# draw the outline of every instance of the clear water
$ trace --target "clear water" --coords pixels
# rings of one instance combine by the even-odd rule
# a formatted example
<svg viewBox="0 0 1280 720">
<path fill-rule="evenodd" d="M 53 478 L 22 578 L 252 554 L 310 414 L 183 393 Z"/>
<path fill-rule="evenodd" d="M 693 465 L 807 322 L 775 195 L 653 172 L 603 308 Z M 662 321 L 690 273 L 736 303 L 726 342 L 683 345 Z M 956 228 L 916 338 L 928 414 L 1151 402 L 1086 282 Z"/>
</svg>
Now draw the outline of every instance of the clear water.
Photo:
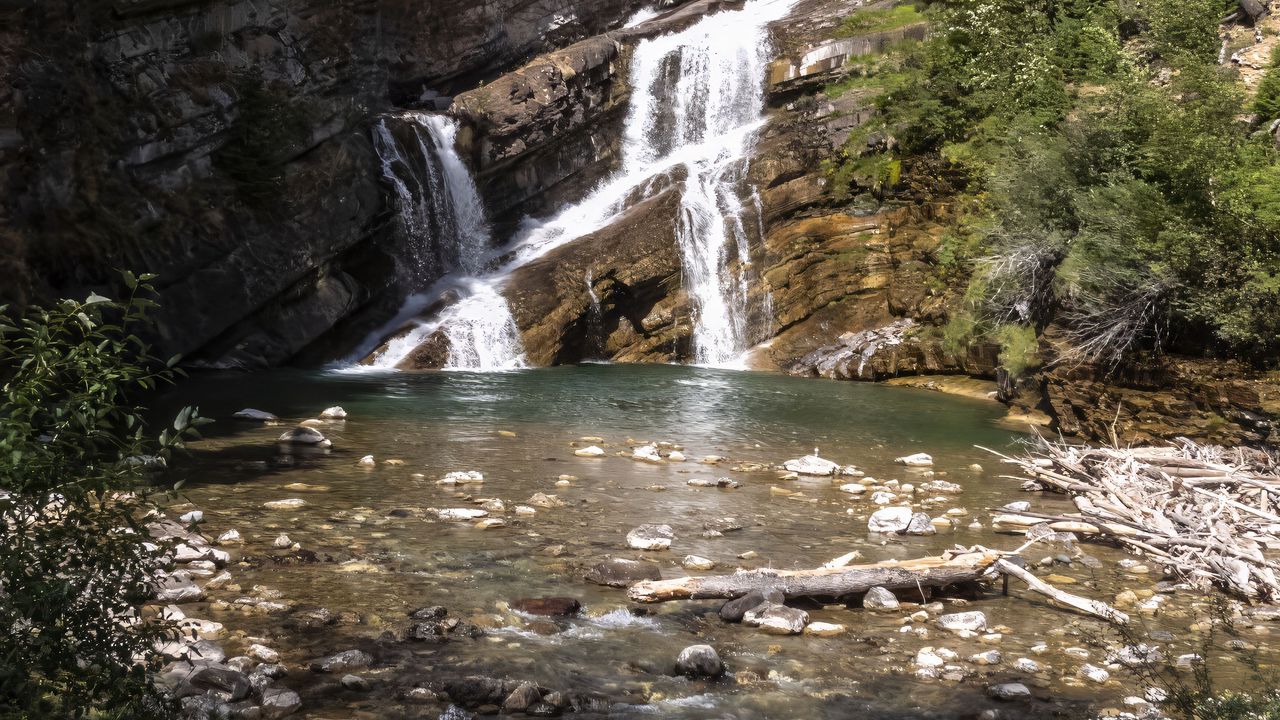
<svg viewBox="0 0 1280 720">
<path fill-rule="evenodd" d="M 505 373 L 389 373 L 360 375 L 292 372 L 196 378 L 176 392 L 165 409 L 192 402 L 219 421 L 174 475 L 187 480 L 184 499 L 204 510 L 209 534 L 238 528 L 253 566 L 231 568 L 246 593 L 255 585 L 270 586 L 298 604 L 359 613 L 363 624 L 305 632 L 284 627 L 288 614 L 261 616 L 202 608 L 191 611 L 265 639 L 295 669 L 317 656 L 359 646 L 375 656 L 372 694 L 335 691 L 331 679 L 295 671 L 284 682 L 304 694 L 304 717 L 435 717 L 442 707 L 404 705 L 397 694 L 413 684 L 473 673 L 531 679 L 550 689 L 602 692 L 618 703 L 611 717 L 749 718 L 970 717 L 996 705 L 981 694 L 990 681 L 1030 682 L 1045 700 L 1005 707 L 1006 717 L 1079 716 L 1088 702 L 1112 703 L 1139 690 L 1120 680 L 1106 687 L 1077 687 L 1077 661 L 1060 650 L 1086 642 L 1078 633 L 1097 626 L 1016 589 L 1013 598 L 990 593 L 969 605 L 1011 629 L 999 647 L 1006 661 L 960 684 L 914 679 L 909 659 L 922 646 L 950 647 L 964 657 L 991 648 L 932 628 L 929 639 L 897 633 L 906 613 L 874 614 L 855 609 L 808 607 L 812 619 L 846 624 L 851 632 L 836 638 L 779 637 L 718 621 L 714 600 L 649 605 L 650 616 L 632 618 L 624 591 L 584 584 L 579 571 L 610 555 L 660 561 L 664 577 L 680 577 L 679 559 L 690 553 L 712 558 L 724 573 L 736 567 L 808 568 L 857 549 L 867 562 L 934 554 L 955 544 L 1015 548 L 1022 539 L 990 533 L 988 508 L 1027 498 L 1042 513 L 1067 509 L 1061 497 L 1023 494 L 975 444 L 1005 448 L 1019 436 L 999 424 L 999 405 L 918 390 L 689 367 L 588 365 Z M 881 538 L 865 532 L 871 501 L 845 495 L 829 480 L 780 481 L 777 471 L 734 471 L 742 462 L 776 463 L 811 452 L 816 445 L 823 457 L 858 466 L 870 476 L 920 483 L 923 473 L 892 464 L 894 456 L 925 451 L 965 492 L 932 510 L 969 509 L 959 529 L 933 537 Z M 273 440 L 286 428 L 237 423 L 227 415 L 249 405 L 297 422 L 337 403 L 351 413 L 346 421 L 322 427 L 335 448 L 323 455 L 298 455 L 293 467 L 266 469 L 278 452 Z M 385 635 L 405 628 L 409 609 L 434 604 L 488 628 L 487 637 L 436 646 L 398 642 Z M 567 504 L 526 518 L 505 514 L 508 527 L 488 530 L 436 520 L 426 508 L 473 507 L 476 498 L 501 498 L 509 510 L 537 492 L 555 494 Z M 1121 588 L 1150 588 L 1159 576 L 1125 577 L 1116 564 L 1122 554 L 1088 545 L 1103 567 L 1059 566 L 1054 571 L 1078 579 L 1073 591 L 1107 600 Z M 738 678 L 758 675 L 761 682 L 691 682 L 666 675 L 681 648 L 698 642 L 714 644 Z M 524 596 L 572 595 L 586 605 L 585 617 L 559 623 L 510 613 L 503 604 Z M 678 442 L 691 460 L 713 453 L 730 459 L 715 468 L 691 462 L 649 466 L 618 455 L 630 440 Z M 669 552 L 646 553 L 627 549 L 624 536 L 633 526 L 651 522 L 672 524 L 677 536 Z M 271 543 L 281 533 L 334 563 L 276 564 Z M 483 486 L 443 488 L 434 481 L 453 470 L 479 470 L 487 477 Z M 1151 622 L 1184 635 L 1188 621 L 1186 596 Z M 572 443 L 592 434 L 605 438 L 606 458 L 574 457 Z M 704 521 L 736 517 L 746 529 L 704 538 Z M 1052 668 L 1038 679 L 1008 667 L 1018 657 L 1032 657 Z M 690 487 L 687 480 L 725 476 L 743 484 L 736 490 Z M 294 496 L 308 501 L 297 511 L 267 510 L 262 503 Z M 356 465 L 368 453 L 379 461 L 373 470 Z M 1052 650 L 1032 656 L 1030 646 L 1044 640 Z M 577 476 L 566 488 L 555 485 L 561 474 Z M 232 654 L 248 641 L 224 640 Z"/>
</svg>

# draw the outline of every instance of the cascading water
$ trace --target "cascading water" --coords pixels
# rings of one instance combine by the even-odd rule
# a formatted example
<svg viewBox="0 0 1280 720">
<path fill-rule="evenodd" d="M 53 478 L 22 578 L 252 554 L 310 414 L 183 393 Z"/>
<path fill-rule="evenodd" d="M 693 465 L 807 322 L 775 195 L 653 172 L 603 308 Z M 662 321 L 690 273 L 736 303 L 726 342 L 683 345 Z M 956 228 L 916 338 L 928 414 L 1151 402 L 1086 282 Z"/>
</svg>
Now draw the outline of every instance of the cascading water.
<svg viewBox="0 0 1280 720">
<path fill-rule="evenodd" d="M 489 273 L 448 286 L 461 297 L 433 320 L 392 341 L 373 365 L 394 368 L 421 342 L 439 330 L 466 343 L 495 342 L 485 349 L 470 344 L 465 352 L 451 350 L 450 366 L 480 369 L 519 366 L 522 356 L 516 326 L 501 290 L 512 271 L 570 241 L 598 230 L 661 184 L 650 181 L 681 166 L 685 169 L 677 228 L 685 285 L 693 304 L 695 363 L 735 367 L 751 340 L 747 321 L 750 262 L 745 206 L 742 200 L 747 163 L 764 110 L 763 82 L 769 57 L 767 24 L 784 17 L 795 0 L 748 0 L 743 9 L 714 14 L 679 32 L 642 41 L 633 54 L 630 77 L 633 94 L 625 126 L 622 168 L 585 198 L 544 222 L 529 224 Z"/>
</svg>

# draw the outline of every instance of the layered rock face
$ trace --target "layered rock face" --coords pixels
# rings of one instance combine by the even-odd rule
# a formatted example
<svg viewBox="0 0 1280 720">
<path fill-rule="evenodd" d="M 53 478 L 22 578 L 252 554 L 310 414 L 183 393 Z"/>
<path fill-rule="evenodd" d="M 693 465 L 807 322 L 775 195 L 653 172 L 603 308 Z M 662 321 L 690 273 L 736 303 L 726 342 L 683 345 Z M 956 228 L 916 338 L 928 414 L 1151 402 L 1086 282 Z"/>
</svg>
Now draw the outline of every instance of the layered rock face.
<svg viewBox="0 0 1280 720">
<path fill-rule="evenodd" d="M 23 301 L 108 287 L 115 267 L 157 272 L 162 308 L 158 316 L 161 352 L 180 352 L 217 365 L 256 366 L 283 363 L 306 351 L 327 356 L 324 339 L 336 325 L 373 321 L 393 312 L 408 289 L 378 163 L 368 132 L 372 115 L 399 105 L 440 106 L 435 97 L 464 89 L 535 52 L 561 46 L 616 26 L 642 4 L 636 0 L 494 0 L 482 3 L 339 0 L 325 1 L 149 0 L 91 3 L 57 0 L 0 7 L 0 189 L 4 195 L 0 257 L 11 280 L 4 285 L 5 299 Z"/>
</svg>

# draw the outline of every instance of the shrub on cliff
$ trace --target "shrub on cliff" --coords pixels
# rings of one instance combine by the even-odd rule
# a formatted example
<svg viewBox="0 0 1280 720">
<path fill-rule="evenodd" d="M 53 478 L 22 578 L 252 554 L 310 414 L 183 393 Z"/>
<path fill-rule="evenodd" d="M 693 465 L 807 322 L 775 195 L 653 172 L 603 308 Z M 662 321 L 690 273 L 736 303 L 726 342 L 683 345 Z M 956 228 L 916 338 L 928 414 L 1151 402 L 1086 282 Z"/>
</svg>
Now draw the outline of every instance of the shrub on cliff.
<svg viewBox="0 0 1280 720">
<path fill-rule="evenodd" d="M 156 439 L 149 438 L 138 397 L 172 378 L 176 370 L 152 357 L 134 332 L 147 322 L 147 278 L 125 277 L 133 295 L 121 303 L 93 294 L 83 301 L 65 300 L 48 309 L 33 309 L 20 319 L 8 321 L 0 311 L 0 614 L 0 717 L 33 719 L 82 717 L 157 718 L 172 716 L 170 705 L 151 687 L 147 675 L 160 664 L 154 644 L 172 636 L 171 626 L 139 617 L 138 604 L 150 595 L 155 572 L 165 566 L 164 549 L 151 543 L 142 522 L 148 491 L 139 485 L 143 456 L 164 457 L 205 422 L 189 407 Z"/>
</svg>

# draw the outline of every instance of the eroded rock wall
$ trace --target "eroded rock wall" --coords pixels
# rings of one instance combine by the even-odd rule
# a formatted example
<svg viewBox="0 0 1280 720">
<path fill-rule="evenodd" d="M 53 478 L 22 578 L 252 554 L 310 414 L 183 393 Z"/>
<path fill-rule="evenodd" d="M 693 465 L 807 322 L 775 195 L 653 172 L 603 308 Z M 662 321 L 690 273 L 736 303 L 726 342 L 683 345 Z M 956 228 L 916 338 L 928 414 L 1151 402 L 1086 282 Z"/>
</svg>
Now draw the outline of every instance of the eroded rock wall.
<svg viewBox="0 0 1280 720">
<path fill-rule="evenodd" d="M 335 326 L 372 322 L 393 312 L 405 292 L 389 208 L 368 131 L 372 116 L 400 105 L 438 108 L 437 97 L 465 89 L 537 52 L 563 46 L 614 27 L 642 4 L 637 0 L 489 0 L 477 3 L 450 0 L 122 0 L 115 2 L 48 1 L 0 5 L 0 226 L 0 265 L 8 274 L 3 298 L 22 302 L 109 288 L 115 267 L 157 272 L 160 291 L 159 348 L 217 365 L 256 366 L 284 363 L 306 351 L 320 358 L 337 351 L 324 340 Z"/>
</svg>

